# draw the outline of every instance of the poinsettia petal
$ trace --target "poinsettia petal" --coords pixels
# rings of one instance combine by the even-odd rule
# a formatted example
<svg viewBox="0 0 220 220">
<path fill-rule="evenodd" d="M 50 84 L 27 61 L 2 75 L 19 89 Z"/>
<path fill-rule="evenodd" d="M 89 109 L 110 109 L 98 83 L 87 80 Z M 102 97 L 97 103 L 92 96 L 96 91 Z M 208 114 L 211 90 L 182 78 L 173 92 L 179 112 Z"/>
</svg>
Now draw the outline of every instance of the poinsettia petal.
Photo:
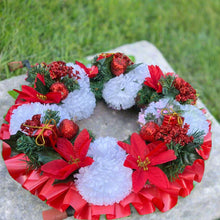
<svg viewBox="0 0 220 220">
<path fill-rule="evenodd" d="M 135 155 L 131 155 L 134 156 L 136 157 L 134 158 L 138 158 L 139 155 L 143 161 L 144 160 L 145 160 L 147 153 L 148 155 L 149 150 L 145 142 L 137 133 L 133 133 L 131 136 L 131 144 L 133 148 Z"/>
<path fill-rule="evenodd" d="M 58 138 L 57 143 L 57 147 L 53 148 L 67 161 L 70 161 L 72 156 L 72 159 L 74 154 L 73 146 L 71 142 L 65 138 Z"/>
<path fill-rule="evenodd" d="M 94 161 L 91 157 L 86 157 L 83 161 L 79 163 L 79 166 L 82 167 L 88 166 L 92 164 Z"/>
<path fill-rule="evenodd" d="M 152 89 L 157 90 L 157 86 L 155 86 L 155 84 L 153 80 L 149 77 L 147 77 L 146 79 L 145 77 L 145 82 L 143 83 L 149 87 L 154 88 Z"/>
<path fill-rule="evenodd" d="M 66 161 L 62 160 L 54 160 L 52 161 L 47 163 L 42 166 L 41 165 L 41 170 L 49 176 L 56 179 L 64 179 L 68 177 L 72 172 L 78 169 L 78 168 L 77 164 L 68 164 Z"/>
<path fill-rule="evenodd" d="M 151 164 L 152 165 L 162 164 L 176 159 L 177 158 L 174 151 L 172 150 L 168 150 L 166 151 L 161 153 L 156 156 L 150 158 Z"/>
<path fill-rule="evenodd" d="M 137 156 L 136 155 L 134 147 L 128 144 L 121 141 L 119 141 L 117 142 L 120 147 L 126 151 L 126 153 L 127 153 L 133 156 Z"/>
<path fill-rule="evenodd" d="M 46 94 L 47 99 L 43 102 L 45 103 L 60 103 L 61 99 L 61 93 L 59 92 L 50 92 Z"/>
<path fill-rule="evenodd" d="M 158 142 L 154 142 L 147 145 L 150 149 L 152 149 L 154 150 L 151 150 L 149 154 L 147 154 L 147 157 L 155 156 L 161 153 L 162 152 L 166 151 L 167 149 L 167 147 L 165 143 L 161 141 L 156 141 Z"/>
<path fill-rule="evenodd" d="M 143 170 L 144 169 L 137 169 L 137 170 L 133 172 L 132 177 L 132 181 L 133 191 L 137 193 L 138 192 L 143 188 L 148 178 L 148 172 Z"/>
<path fill-rule="evenodd" d="M 89 133 L 86 129 L 83 129 L 77 137 L 74 143 L 74 157 L 76 158 L 80 158 L 78 159 L 83 160 L 86 156 L 90 145 L 91 139 Z"/>
<path fill-rule="evenodd" d="M 137 161 L 138 160 L 133 157 L 134 156 L 128 155 L 124 163 L 124 166 L 127 167 L 128 167 L 132 169 L 138 169 Z"/>
<path fill-rule="evenodd" d="M 158 187 L 161 188 L 168 188 L 169 186 L 169 182 L 167 176 L 165 174 L 160 168 L 156 167 L 148 167 L 148 178 L 151 184 L 153 184 Z"/>
<path fill-rule="evenodd" d="M 156 84 L 160 79 L 162 75 L 163 77 L 164 75 L 162 71 L 159 66 L 155 65 L 156 66 L 152 65 L 149 65 L 148 67 L 151 77 Z"/>
</svg>

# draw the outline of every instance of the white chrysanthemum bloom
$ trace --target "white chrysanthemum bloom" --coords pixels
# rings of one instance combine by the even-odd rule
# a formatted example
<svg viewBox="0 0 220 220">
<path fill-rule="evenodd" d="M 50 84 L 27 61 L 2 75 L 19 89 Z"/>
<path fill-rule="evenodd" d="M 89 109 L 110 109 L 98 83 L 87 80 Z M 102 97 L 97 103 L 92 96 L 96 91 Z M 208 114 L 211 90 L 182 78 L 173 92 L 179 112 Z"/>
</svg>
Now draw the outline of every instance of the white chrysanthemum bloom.
<svg viewBox="0 0 220 220">
<path fill-rule="evenodd" d="M 83 69 L 79 66 L 75 64 L 71 63 L 67 63 L 67 66 L 69 66 L 73 67 L 73 71 L 79 78 L 77 80 L 79 84 L 80 88 L 69 93 L 67 97 L 67 98 L 62 101 L 62 108 L 64 108 L 70 115 L 72 119 L 78 120 L 85 119 L 89 117 L 93 114 L 96 104 L 96 102 L 95 95 L 91 92 L 89 78 Z"/>
<path fill-rule="evenodd" d="M 79 192 L 86 201 L 95 205 L 111 205 L 115 203 L 118 203 L 131 193 L 132 185 L 132 169 L 122 166 L 126 158 L 126 154 L 124 150 L 118 147 L 116 138 L 106 137 L 104 138 L 99 138 L 94 141 L 94 143 L 91 143 L 88 155 L 89 156 L 93 157 L 94 161 L 92 165 L 84 168 L 80 168 L 79 174 L 75 175 L 77 179 L 76 186 Z"/>
<path fill-rule="evenodd" d="M 84 88 L 90 88 L 90 85 L 89 78 L 84 70 L 85 69 L 82 69 L 79 65 L 72 63 L 67 63 L 66 66 L 69 66 L 73 67 L 73 73 L 72 77 L 76 80 L 77 80 L 81 89 Z M 79 79 L 77 79 L 78 76 Z M 76 75 L 77 77 L 75 77 Z"/>
<path fill-rule="evenodd" d="M 111 79 L 106 83 L 105 83 L 102 96 L 108 105 L 112 108 L 118 110 L 131 108 L 135 103 L 135 99 L 139 90 L 140 90 L 145 79 L 145 78 L 150 76 L 150 74 L 147 65 L 143 64 L 141 64 L 133 70 L 126 74 L 122 74 Z"/>
<path fill-rule="evenodd" d="M 72 92 L 68 94 L 67 98 L 63 100 L 62 108 L 66 110 L 69 114 L 71 118 L 75 120 L 79 120 L 88 118 L 93 114 L 96 104 L 96 100 L 94 95 L 91 91 L 90 89 L 78 89 L 80 90 L 75 90 Z"/>
<path fill-rule="evenodd" d="M 184 117 L 184 124 L 186 123 L 190 125 L 189 129 L 187 134 L 190 135 L 194 134 L 193 133 L 198 131 L 199 132 L 203 131 L 204 132 L 204 136 L 208 133 L 209 129 L 209 124 L 207 120 L 205 115 L 204 115 L 202 111 L 195 106 L 191 105 L 180 105 L 180 108 L 183 112 L 182 116 Z"/>
<path fill-rule="evenodd" d="M 31 119 L 32 117 L 33 116 L 37 114 L 41 114 L 41 119 L 44 117 L 46 110 L 58 111 L 59 113 L 60 118 L 60 122 L 64 119 L 70 119 L 70 117 L 68 113 L 63 109 L 59 106 L 55 104 L 49 105 L 51 104 L 43 104 L 36 102 L 34 103 L 32 103 L 24 104 L 13 110 L 11 117 L 10 124 L 10 128 L 9 130 L 11 135 L 12 135 L 16 134 L 18 130 L 22 130 L 20 128 L 21 124 L 25 122 L 27 120 Z"/>
</svg>

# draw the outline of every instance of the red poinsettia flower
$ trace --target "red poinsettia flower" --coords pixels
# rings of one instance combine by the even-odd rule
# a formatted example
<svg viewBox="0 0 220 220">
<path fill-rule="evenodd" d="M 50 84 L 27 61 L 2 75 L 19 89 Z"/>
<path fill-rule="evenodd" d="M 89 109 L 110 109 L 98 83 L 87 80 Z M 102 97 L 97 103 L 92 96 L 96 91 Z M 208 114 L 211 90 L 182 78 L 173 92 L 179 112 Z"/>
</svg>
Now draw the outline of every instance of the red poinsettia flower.
<svg viewBox="0 0 220 220">
<path fill-rule="evenodd" d="M 25 85 L 22 85 L 22 91 L 19 91 L 15 89 L 13 90 L 19 93 L 19 94 L 15 102 L 15 104 L 17 104 L 27 102 L 32 102 L 49 103 L 60 103 L 61 99 L 61 93 L 59 92 L 50 92 L 44 95 L 38 92 L 33 88 Z"/>
<path fill-rule="evenodd" d="M 163 73 L 159 66 L 150 65 L 149 67 L 148 65 L 148 67 L 151 77 L 149 77 L 145 78 L 145 80 L 144 84 L 156 90 L 157 93 L 161 93 L 162 91 L 162 86 L 160 82 L 159 81 L 164 74 Z"/>
<path fill-rule="evenodd" d="M 53 148 L 64 158 L 62 159 L 54 160 L 45 164 L 41 167 L 41 170 L 49 176 L 56 179 L 60 179 L 62 180 L 68 177 L 71 173 L 80 168 L 83 167 L 90 165 L 93 163 L 93 159 L 89 157 L 86 156 L 91 140 L 91 139 L 88 132 L 85 128 L 77 137 L 74 143 L 74 145 L 69 141 L 65 138 L 59 138 L 57 142 L 57 147 Z"/>
<path fill-rule="evenodd" d="M 75 64 L 79 65 L 83 70 L 84 68 L 84 70 L 88 76 L 90 78 L 94 78 L 98 73 L 98 67 L 96 66 L 92 66 L 91 68 L 87 68 L 84 64 L 77 61 L 75 61 Z"/>
<path fill-rule="evenodd" d="M 124 166 L 128 167 L 135 170 L 132 175 L 132 179 L 133 189 L 134 192 L 139 192 L 144 186 L 148 179 L 151 184 L 157 185 L 160 188 L 166 188 L 170 185 L 167 177 L 164 173 L 160 168 L 156 167 L 156 165 L 165 163 L 177 159 L 173 150 L 167 150 L 166 144 L 160 141 L 152 143 L 146 145 L 145 141 L 136 133 L 133 133 L 131 137 L 131 145 L 123 142 L 118 142 L 119 146 L 121 147 L 129 154 L 124 162 Z"/>
<path fill-rule="evenodd" d="M 42 75 L 38 73 L 37 74 L 35 78 L 34 88 L 36 89 L 36 85 L 38 78 L 43 84 L 44 86 L 45 84 L 45 80 L 44 75 Z"/>
</svg>

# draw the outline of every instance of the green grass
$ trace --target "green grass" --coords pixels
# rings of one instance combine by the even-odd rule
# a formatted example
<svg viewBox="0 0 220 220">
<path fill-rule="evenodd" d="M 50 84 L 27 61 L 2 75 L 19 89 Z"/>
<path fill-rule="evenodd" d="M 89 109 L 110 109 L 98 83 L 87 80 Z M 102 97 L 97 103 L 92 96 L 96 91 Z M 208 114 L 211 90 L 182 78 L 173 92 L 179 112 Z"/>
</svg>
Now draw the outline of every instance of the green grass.
<svg viewBox="0 0 220 220">
<path fill-rule="evenodd" d="M 161 50 L 165 57 L 178 74 L 191 83 L 198 91 L 202 100 L 210 110 L 215 117 L 220 121 L 220 103 L 219 99 L 220 87 L 220 0 L 194 0 L 190 1 L 170 0 L 163 1 L 159 0 L 144 0 L 140 1 L 130 0 L 103 0 L 85 1 L 81 0 L 77 1 L 67 0 L 39 1 L 29 0 L 0 0 L 0 7 L 0 80 L 11 77 L 11 76 L 24 73 L 24 70 L 10 73 L 7 68 L 7 63 L 11 61 L 29 59 L 32 64 L 43 61 L 48 62 L 55 60 L 73 61 L 95 53 L 108 50 L 124 44 L 142 40 L 147 40 L 154 44 Z"/>
</svg>

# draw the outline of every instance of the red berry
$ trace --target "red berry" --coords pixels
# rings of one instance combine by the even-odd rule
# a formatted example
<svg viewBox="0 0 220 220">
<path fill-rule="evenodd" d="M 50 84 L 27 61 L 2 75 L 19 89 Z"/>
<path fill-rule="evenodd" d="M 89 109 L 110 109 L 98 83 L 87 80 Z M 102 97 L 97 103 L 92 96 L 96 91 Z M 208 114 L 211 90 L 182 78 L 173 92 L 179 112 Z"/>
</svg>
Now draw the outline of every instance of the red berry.
<svg viewBox="0 0 220 220">
<path fill-rule="evenodd" d="M 79 130 L 79 126 L 74 122 L 73 121 L 68 119 L 64 119 L 60 124 L 58 129 L 59 131 L 59 135 L 70 140 L 71 139 L 76 136 Z"/>
</svg>

